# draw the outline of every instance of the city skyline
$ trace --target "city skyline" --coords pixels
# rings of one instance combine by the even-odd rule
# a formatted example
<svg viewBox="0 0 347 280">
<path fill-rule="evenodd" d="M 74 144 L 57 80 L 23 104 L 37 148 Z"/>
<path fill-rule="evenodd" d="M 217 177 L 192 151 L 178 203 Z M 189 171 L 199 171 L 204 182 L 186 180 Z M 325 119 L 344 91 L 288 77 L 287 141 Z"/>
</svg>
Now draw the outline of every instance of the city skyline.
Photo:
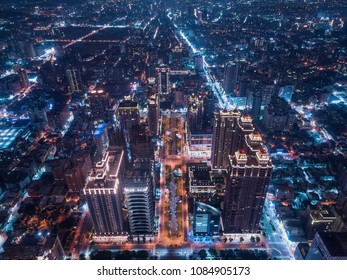
<svg viewBox="0 0 347 280">
<path fill-rule="evenodd" d="M 322 0 L 208 1 L 181 1 L 156 0 L 138 1 L 35 1 L 19 0 L 1 4 L 0 29 L 0 259 L 214 259 L 299 260 L 309 259 L 347 259 L 347 47 L 346 4 L 336 0 L 327 2 Z"/>
</svg>

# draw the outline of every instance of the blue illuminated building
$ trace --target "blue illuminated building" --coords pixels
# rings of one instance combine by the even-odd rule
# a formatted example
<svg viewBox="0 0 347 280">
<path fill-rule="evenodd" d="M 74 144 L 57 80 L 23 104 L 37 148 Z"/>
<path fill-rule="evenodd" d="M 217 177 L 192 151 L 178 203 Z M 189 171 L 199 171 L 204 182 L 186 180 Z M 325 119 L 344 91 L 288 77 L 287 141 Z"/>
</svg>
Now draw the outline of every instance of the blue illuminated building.
<svg viewBox="0 0 347 280">
<path fill-rule="evenodd" d="M 94 142 L 96 147 L 94 159 L 94 162 L 97 162 L 101 160 L 107 151 L 109 146 L 109 139 L 107 129 L 107 127 L 105 123 L 100 123 L 102 124 L 98 124 L 98 125 L 94 132 Z"/>
<path fill-rule="evenodd" d="M 195 201 L 194 204 L 194 222 L 193 226 L 194 230 L 194 235 L 217 235 L 219 234 L 221 213 L 219 210 L 212 206 L 205 203 Z"/>
<path fill-rule="evenodd" d="M 284 99 L 288 104 L 290 104 L 292 97 L 294 93 L 295 86 L 293 85 L 288 85 L 280 88 L 278 95 L 279 97 Z"/>
<path fill-rule="evenodd" d="M 14 128 L 9 128 L 1 130 L 0 135 L 0 150 L 3 150 L 9 148 L 16 139 L 19 134 L 20 134 L 21 130 L 22 129 Z"/>
<path fill-rule="evenodd" d="M 95 139 L 99 139 L 101 136 L 102 138 L 102 136 L 104 132 L 105 127 L 106 129 L 106 124 L 104 123 L 100 124 L 99 124 L 95 130 L 94 133 L 94 137 Z"/>
<path fill-rule="evenodd" d="M 5 128 L 0 128 L 0 151 L 5 150 L 11 148 L 18 138 L 22 135 L 25 139 L 30 132 L 28 126 L 30 122 L 30 120 L 24 119 L 23 120 L 19 120 L 14 123 L 13 126 Z"/>
</svg>

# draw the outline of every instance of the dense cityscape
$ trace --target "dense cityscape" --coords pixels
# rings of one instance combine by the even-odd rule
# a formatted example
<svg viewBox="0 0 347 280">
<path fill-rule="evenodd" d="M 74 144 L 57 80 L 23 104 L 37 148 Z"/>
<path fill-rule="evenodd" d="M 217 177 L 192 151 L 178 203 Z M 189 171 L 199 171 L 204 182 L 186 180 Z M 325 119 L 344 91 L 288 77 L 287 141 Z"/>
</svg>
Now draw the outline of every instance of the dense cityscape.
<svg viewBox="0 0 347 280">
<path fill-rule="evenodd" d="M 210 260 L 232 259 L 247 260 L 347 260 L 347 25 L 347 2 L 335 0 L 180 0 L 176 1 L 162 0 L 16 0 L 0 4 L 0 260 L 105 260 L 109 259 Z"/>
</svg>

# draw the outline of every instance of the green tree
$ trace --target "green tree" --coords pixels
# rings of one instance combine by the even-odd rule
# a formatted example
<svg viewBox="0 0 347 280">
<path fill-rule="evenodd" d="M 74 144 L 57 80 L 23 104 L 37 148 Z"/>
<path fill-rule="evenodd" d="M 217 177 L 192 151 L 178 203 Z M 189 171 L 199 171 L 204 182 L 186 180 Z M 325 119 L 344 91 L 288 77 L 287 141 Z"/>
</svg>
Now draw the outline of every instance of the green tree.
<svg viewBox="0 0 347 280">
<path fill-rule="evenodd" d="M 130 251 L 129 250 L 125 250 L 121 252 L 120 259 L 125 260 L 131 260 L 132 256 Z"/>
<path fill-rule="evenodd" d="M 228 260 L 232 260 L 236 259 L 235 251 L 230 249 L 231 250 L 224 250 L 220 251 L 220 255 L 221 259 Z"/>
<path fill-rule="evenodd" d="M 259 250 L 257 254 L 257 259 L 261 260 L 265 260 L 269 259 L 269 256 L 265 250 Z"/>
<path fill-rule="evenodd" d="M 107 250 L 103 251 L 93 251 L 90 256 L 90 259 L 93 260 L 111 260 L 113 259 L 112 252 Z"/>
<path fill-rule="evenodd" d="M 203 249 L 199 251 L 198 254 L 198 255 L 201 260 L 205 260 L 207 256 L 207 253 L 205 249 Z"/>
<path fill-rule="evenodd" d="M 135 258 L 138 259 L 147 259 L 149 255 L 148 252 L 149 251 L 144 250 L 140 250 L 135 253 Z"/>
<path fill-rule="evenodd" d="M 210 248 L 208 251 L 211 256 L 216 257 L 217 257 L 217 252 L 214 248 Z"/>
</svg>

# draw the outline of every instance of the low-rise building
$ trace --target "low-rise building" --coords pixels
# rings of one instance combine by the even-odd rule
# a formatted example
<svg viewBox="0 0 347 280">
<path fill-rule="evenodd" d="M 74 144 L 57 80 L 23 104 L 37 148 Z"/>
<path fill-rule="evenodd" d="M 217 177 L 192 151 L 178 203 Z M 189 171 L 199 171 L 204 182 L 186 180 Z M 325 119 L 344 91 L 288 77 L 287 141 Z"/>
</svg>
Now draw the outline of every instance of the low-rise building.
<svg viewBox="0 0 347 280">
<path fill-rule="evenodd" d="M 215 184 L 211 176 L 211 168 L 206 164 L 208 163 L 195 163 L 197 164 L 192 164 L 188 166 L 189 180 L 189 189 L 190 193 L 211 193 L 215 192 Z"/>
</svg>

